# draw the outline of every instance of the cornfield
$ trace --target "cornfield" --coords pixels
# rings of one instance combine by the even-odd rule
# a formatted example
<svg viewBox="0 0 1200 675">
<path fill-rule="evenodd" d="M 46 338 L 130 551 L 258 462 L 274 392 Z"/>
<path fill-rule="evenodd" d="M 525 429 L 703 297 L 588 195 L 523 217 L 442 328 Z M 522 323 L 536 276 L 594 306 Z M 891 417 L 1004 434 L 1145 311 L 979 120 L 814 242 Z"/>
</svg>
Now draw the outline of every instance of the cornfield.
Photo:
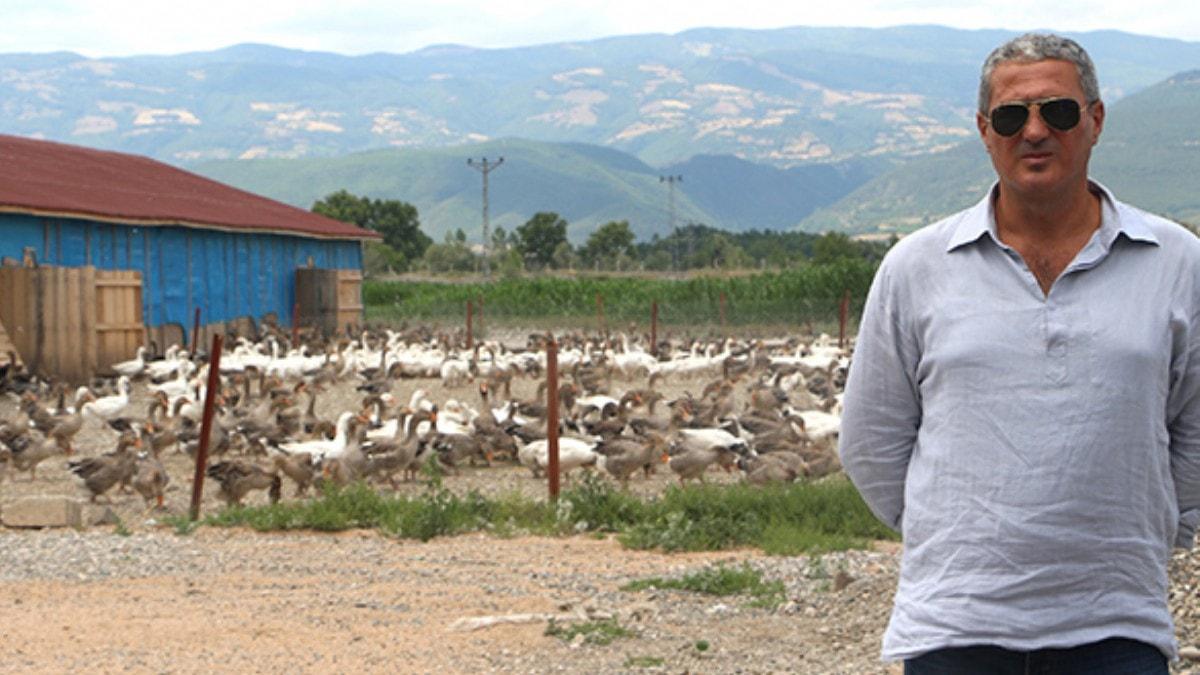
<svg viewBox="0 0 1200 675">
<path fill-rule="evenodd" d="M 663 325 L 690 326 L 715 325 L 764 325 L 837 324 L 842 298 L 849 293 L 849 321 L 855 325 L 876 267 L 868 261 L 845 259 L 832 264 L 812 265 L 789 271 L 722 277 L 700 276 L 677 280 L 626 276 L 582 276 L 571 278 L 543 276 L 502 279 L 489 283 L 460 283 L 384 281 L 367 281 L 362 289 L 368 320 L 389 322 L 398 320 L 461 321 L 468 301 L 489 320 L 525 322 L 548 320 L 589 327 L 602 320 L 610 325 L 649 322 L 652 303 L 657 303 L 658 321 Z"/>
</svg>

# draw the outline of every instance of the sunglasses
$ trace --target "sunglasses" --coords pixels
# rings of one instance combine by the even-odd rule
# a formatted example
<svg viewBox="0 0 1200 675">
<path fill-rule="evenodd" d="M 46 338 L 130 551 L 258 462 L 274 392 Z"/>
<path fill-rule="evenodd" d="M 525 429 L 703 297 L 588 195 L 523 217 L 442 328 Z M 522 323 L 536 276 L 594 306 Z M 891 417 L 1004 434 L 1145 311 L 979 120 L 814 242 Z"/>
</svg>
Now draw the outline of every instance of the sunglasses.
<svg viewBox="0 0 1200 675">
<path fill-rule="evenodd" d="M 1036 107 L 1046 125 L 1058 131 L 1068 131 L 1077 126 L 1081 118 L 1081 106 L 1076 100 L 1069 98 L 1048 98 L 1033 101 L 1002 104 L 991 110 L 989 120 L 991 127 L 1001 136 L 1009 137 L 1018 133 L 1028 121 L 1031 107 Z"/>
</svg>

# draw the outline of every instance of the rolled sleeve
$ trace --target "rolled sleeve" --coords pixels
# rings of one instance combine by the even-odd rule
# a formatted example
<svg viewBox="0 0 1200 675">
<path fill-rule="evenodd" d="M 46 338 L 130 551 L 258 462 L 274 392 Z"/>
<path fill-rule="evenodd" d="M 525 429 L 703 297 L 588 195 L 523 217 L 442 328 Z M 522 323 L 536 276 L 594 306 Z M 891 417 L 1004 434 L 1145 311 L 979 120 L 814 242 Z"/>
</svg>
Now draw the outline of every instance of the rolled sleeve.
<svg viewBox="0 0 1200 675">
<path fill-rule="evenodd" d="M 891 267 L 886 259 L 874 280 L 865 306 L 845 391 L 844 410 L 839 442 L 839 454 L 846 472 L 872 511 L 883 523 L 897 531 L 901 530 L 906 475 L 921 419 L 921 408 L 916 381 L 916 366 L 920 358 L 915 342 L 901 324 L 903 298 L 891 274 Z"/>
</svg>

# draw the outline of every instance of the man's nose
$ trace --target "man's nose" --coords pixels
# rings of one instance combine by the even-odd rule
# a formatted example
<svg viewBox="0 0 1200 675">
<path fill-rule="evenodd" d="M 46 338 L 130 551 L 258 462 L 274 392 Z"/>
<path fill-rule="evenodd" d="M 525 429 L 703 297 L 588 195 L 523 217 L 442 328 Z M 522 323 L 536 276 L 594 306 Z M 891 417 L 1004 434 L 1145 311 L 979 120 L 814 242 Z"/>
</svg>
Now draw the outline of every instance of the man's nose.
<svg viewBox="0 0 1200 675">
<path fill-rule="evenodd" d="M 1028 118 L 1022 130 L 1022 136 L 1025 141 L 1032 143 L 1037 143 L 1047 138 L 1050 134 L 1050 129 L 1041 116 L 1040 109 L 1036 107 L 1031 107 Z"/>
</svg>

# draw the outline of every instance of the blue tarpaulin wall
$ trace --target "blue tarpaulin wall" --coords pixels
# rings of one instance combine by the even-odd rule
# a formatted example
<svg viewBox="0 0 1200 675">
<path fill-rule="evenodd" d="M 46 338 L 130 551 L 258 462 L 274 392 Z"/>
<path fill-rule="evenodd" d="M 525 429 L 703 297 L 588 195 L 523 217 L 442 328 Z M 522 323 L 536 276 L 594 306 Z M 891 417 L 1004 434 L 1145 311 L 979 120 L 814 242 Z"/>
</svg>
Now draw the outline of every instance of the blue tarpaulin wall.
<svg viewBox="0 0 1200 675">
<path fill-rule="evenodd" d="M 0 255 L 21 260 L 25 247 L 33 247 L 41 264 L 75 267 L 89 265 L 102 269 L 136 270 L 142 272 L 143 300 L 143 322 L 149 329 L 175 323 L 190 332 L 195 308 L 201 308 L 201 324 L 229 321 L 248 315 L 257 319 L 273 311 L 282 326 L 290 326 L 295 295 L 295 269 L 308 266 L 310 256 L 314 267 L 336 269 L 362 269 L 362 249 L 358 240 L 326 240 L 285 235 L 240 233 L 191 228 L 162 226 L 144 227 L 65 218 L 48 218 L 18 214 L 0 214 Z"/>
</svg>

